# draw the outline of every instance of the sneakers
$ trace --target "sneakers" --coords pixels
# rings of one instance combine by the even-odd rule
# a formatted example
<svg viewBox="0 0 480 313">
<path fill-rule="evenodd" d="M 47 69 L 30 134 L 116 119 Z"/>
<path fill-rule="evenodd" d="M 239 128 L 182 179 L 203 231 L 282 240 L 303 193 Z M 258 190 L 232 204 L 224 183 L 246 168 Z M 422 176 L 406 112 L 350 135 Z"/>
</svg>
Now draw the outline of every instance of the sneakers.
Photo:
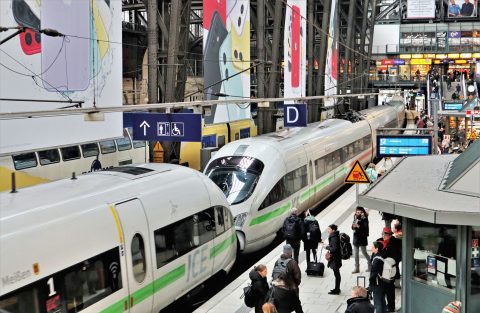
<svg viewBox="0 0 480 313">
<path fill-rule="evenodd" d="M 329 291 L 328 294 L 333 295 L 339 295 L 341 291 L 340 289 L 333 289 Z"/>
</svg>

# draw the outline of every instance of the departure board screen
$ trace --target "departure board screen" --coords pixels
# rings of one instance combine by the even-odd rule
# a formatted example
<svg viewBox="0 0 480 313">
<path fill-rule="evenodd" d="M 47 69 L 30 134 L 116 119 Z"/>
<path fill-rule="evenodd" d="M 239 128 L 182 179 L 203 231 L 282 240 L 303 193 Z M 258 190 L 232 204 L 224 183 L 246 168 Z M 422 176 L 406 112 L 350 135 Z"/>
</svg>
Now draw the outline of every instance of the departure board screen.
<svg viewBox="0 0 480 313">
<path fill-rule="evenodd" d="M 381 158 L 384 157 L 398 157 L 405 156 L 426 155 L 430 155 L 432 152 L 432 137 L 427 135 L 377 135 L 377 157 Z"/>
<path fill-rule="evenodd" d="M 451 110 L 458 111 L 462 110 L 463 106 L 463 103 L 454 103 L 444 102 L 443 105 L 443 110 Z"/>
</svg>

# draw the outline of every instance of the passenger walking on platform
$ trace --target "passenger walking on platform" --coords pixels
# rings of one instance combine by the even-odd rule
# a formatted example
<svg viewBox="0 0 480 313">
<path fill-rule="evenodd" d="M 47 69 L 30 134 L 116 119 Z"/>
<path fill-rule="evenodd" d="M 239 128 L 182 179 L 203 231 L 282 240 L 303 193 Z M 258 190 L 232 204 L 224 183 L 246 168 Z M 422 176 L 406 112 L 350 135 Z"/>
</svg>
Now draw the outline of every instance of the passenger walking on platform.
<svg viewBox="0 0 480 313">
<path fill-rule="evenodd" d="M 366 174 L 367 174 L 369 178 L 372 183 L 376 181 L 378 176 L 378 175 L 375 169 L 375 164 L 373 163 L 369 163 L 367 168 L 366 170 Z"/>
<path fill-rule="evenodd" d="M 386 257 L 382 251 L 384 247 L 381 241 L 374 241 L 371 248 L 372 252 L 372 267 L 369 278 L 369 289 L 371 293 L 372 291 L 375 310 L 375 313 L 387 313 L 387 307 L 385 299 L 386 295 L 387 287 L 387 283 L 380 278 L 383 272 L 384 261 L 382 259 Z M 382 258 L 376 258 L 376 256 L 380 256 Z"/>
<path fill-rule="evenodd" d="M 298 290 L 293 288 L 288 282 L 288 279 L 284 273 L 281 273 L 272 283 L 271 294 L 273 299 L 273 303 L 279 313 L 289 313 L 294 312 L 299 313 L 303 313 L 303 311 L 299 297 Z"/>
<path fill-rule="evenodd" d="M 360 286 L 356 286 L 352 288 L 352 298 L 347 300 L 347 308 L 345 313 L 374 313 L 374 307 L 368 298 L 368 292 L 366 288 Z"/>
<path fill-rule="evenodd" d="M 297 289 L 298 294 L 298 288 L 301 282 L 301 272 L 297 262 L 292 258 L 293 249 L 289 244 L 285 244 L 283 248 L 283 252 L 280 257 L 276 262 L 272 271 L 272 276 L 273 280 L 277 279 L 281 274 L 285 274 L 284 279 L 289 287 L 293 289 Z"/>
<path fill-rule="evenodd" d="M 296 208 L 292 208 L 290 214 L 284 222 L 282 229 L 282 232 L 287 244 L 288 244 L 293 248 L 294 252 L 293 256 L 296 262 L 298 263 L 299 252 L 300 248 L 300 243 L 302 235 L 302 222 L 300 218 L 297 214 L 298 214 L 298 210 Z"/>
<path fill-rule="evenodd" d="M 307 215 L 304 220 L 302 230 L 303 228 L 302 240 L 304 244 L 304 249 L 306 252 L 307 269 L 310 262 L 310 252 L 314 253 L 313 254 L 313 260 L 316 261 L 317 259 L 317 251 L 319 242 L 321 242 L 321 233 L 320 228 L 318 222 L 315 217 L 307 210 L 306 215 Z"/>
<path fill-rule="evenodd" d="M 352 274 L 360 273 L 359 262 L 359 250 L 361 249 L 362 253 L 366 259 L 368 267 L 366 271 L 370 271 L 371 267 L 370 258 L 367 252 L 366 245 L 367 247 L 368 243 L 367 237 L 369 236 L 369 225 L 368 214 L 363 207 L 357 206 L 352 225 L 353 235 L 353 241 L 354 253 L 355 265 Z"/>
<path fill-rule="evenodd" d="M 402 248 L 402 244 L 400 240 L 392 236 L 394 234 L 389 227 L 385 227 L 382 234 L 383 242 L 383 248 L 382 253 L 385 257 L 389 257 L 394 259 L 396 263 L 397 274 L 396 275 L 399 275 L 399 270 L 398 265 L 401 261 Z M 387 283 L 386 286 L 387 304 L 388 312 L 395 312 L 395 279 L 397 279 L 397 276 L 391 283 Z"/>
<path fill-rule="evenodd" d="M 337 295 L 341 293 L 340 286 L 341 280 L 340 269 L 342 266 L 342 262 L 340 240 L 340 236 L 337 225 L 331 224 L 327 229 L 329 236 L 328 241 L 328 245 L 326 248 L 328 251 L 326 258 L 328 262 L 328 267 L 332 269 L 335 277 L 335 289 L 330 290 L 329 294 Z"/>
<path fill-rule="evenodd" d="M 256 301 L 255 308 L 255 313 L 262 313 L 262 307 L 266 300 L 267 292 L 268 294 L 269 286 L 266 278 L 267 276 L 267 267 L 262 264 L 255 266 L 253 270 L 249 273 L 249 277 L 251 280 L 252 290 L 255 296 Z"/>
</svg>

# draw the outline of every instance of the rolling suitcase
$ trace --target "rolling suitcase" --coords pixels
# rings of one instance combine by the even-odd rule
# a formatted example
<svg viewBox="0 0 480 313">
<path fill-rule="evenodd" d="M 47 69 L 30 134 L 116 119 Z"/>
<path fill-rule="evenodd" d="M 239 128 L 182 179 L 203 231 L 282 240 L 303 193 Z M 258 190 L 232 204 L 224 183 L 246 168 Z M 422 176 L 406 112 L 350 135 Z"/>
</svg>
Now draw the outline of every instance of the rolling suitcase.
<svg viewBox="0 0 480 313">
<path fill-rule="evenodd" d="M 314 261 L 307 265 L 307 267 L 306 272 L 308 276 L 323 276 L 325 268 L 325 267 L 324 263 L 320 262 L 317 262 L 317 256 L 315 253 L 314 257 Z M 321 257 L 323 249 L 323 248 L 323 246 L 320 255 L 320 259 Z"/>
</svg>

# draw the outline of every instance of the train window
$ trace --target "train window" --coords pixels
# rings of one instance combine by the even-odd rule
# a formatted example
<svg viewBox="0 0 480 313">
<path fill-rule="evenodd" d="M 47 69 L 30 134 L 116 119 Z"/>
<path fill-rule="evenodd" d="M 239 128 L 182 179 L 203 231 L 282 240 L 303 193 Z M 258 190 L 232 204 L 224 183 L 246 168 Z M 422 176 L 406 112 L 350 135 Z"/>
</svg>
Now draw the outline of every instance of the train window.
<svg viewBox="0 0 480 313">
<path fill-rule="evenodd" d="M 119 247 L 115 248 L 71 266 L 63 270 L 6 295 L 0 297 L 0 312 L 18 313 L 23 312 L 46 312 L 44 308 L 48 308 L 48 312 L 77 312 L 90 306 L 122 288 L 122 282 L 119 253 Z"/>
<path fill-rule="evenodd" d="M 87 143 L 89 144 L 85 144 L 81 145 L 82 154 L 84 158 L 89 157 L 95 156 L 99 155 L 99 151 L 98 144 L 96 143 Z"/>
<path fill-rule="evenodd" d="M 145 252 L 144 243 L 143 239 L 141 235 L 137 233 L 132 239 L 131 246 L 132 262 L 132 266 L 133 274 L 135 279 L 138 283 L 142 283 L 145 278 L 146 274 L 146 259 Z"/>
<path fill-rule="evenodd" d="M 107 154 L 116 152 L 116 148 L 114 140 L 107 140 L 103 141 L 100 141 L 99 143 L 102 154 Z"/>
<path fill-rule="evenodd" d="M 371 147 L 371 137 L 369 134 L 367 137 L 366 135 L 363 139 L 364 146 L 367 150 L 368 149 Z"/>
<path fill-rule="evenodd" d="M 26 153 L 12 156 L 14 164 L 15 169 L 18 170 L 26 169 L 28 168 L 35 167 L 38 165 L 36 156 L 34 152 L 30 152 L 32 153 Z"/>
<path fill-rule="evenodd" d="M 229 209 L 225 207 L 223 209 L 225 218 L 225 222 L 226 228 L 227 230 L 233 227 L 233 217 Z"/>
<path fill-rule="evenodd" d="M 316 160 L 315 161 L 315 175 L 317 179 L 324 175 L 325 173 L 325 160 L 324 158 L 320 158 Z"/>
<path fill-rule="evenodd" d="M 286 183 L 287 189 L 287 194 L 290 195 L 298 191 L 304 187 L 307 186 L 308 182 L 308 173 L 307 166 L 305 165 L 295 170 L 288 173 L 284 178 Z"/>
<path fill-rule="evenodd" d="M 262 204 L 260 205 L 259 210 L 259 211 L 264 209 L 265 208 L 286 198 L 288 195 L 286 191 L 285 182 L 284 178 L 281 178 L 272 189 L 266 197 Z"/>
<path fill-rule="evenodd" d="M 176 257 L 175 246 L 174 234 L 174 230 L 175 224 L 169 225 L 163 228 L 154 231 L 154 235 L 156 255 L 157 268 L 159 268 L 166 264 L 172 260 Z"/>
<path fill-rule="evenodd" d="M 117 147 L 118 147 L 118 151 L 123 151 L 132 149 L 132 144 L 128 135 L 128 134 L 124 128 L 124 130 L 123 135 L 125 136 L 119 139 L 116 139 Z"/>
<path fill-rule="evenodd" d="M 195 246 L 202 245 L 212 240 L 215 236 L 216 227 L 215 222 L 214 208 L 210 208 L 203 211 L 193 216 L 194 225 L 193 236 L 193 242 Z"/>
<path fill-rule="evenodd" d="M 49 149 L 51 150 L 47 150 L 39 151 L 38 154 L 39 160 L 41 165 L 46 165 L 60 162 L 60 155 L 58 151 L 58 149 Z"/>
<path fill-rule="evenodd" d="M 352 143 L 348 145 L 348 158 L 346 159 L 351 159 L 355 157 L 355 148 L 354 143 Z"/>
<path fill-rule="evenodd" d="M 357 155 L 361 153 L 364 149 L 363 144 L 363 139 L 358 139 L 360 140 L 355 141 L 354 146 L 355 144 L 355 150 Z"/>
<path fill-rule="evenodd" d="M 78 146 L 72 146 L 68 147 L 60 148 L 61 153 L 62 157 L 63 160 L 66 161 L 77 159 L 78 159 L 82 156 L 80 154 L 80 150 Z"/>
<path fill-rule="evenodd" d="M 216 235 L 219 235 L 225 232 L 226 227 L 224 211 L 224 208 L 219 206 L 215 208 L 216 218 Z"/>
<path fill-rule="evenodd" d="M 197 245 L 200 243 L 195 243 L 194 232 L 193 233 L 194 227 L 194 221 L 193 217 L 188 217 L 174 224 L 173 232 L 174 236 L 174 245 L 175 249 L 176 257 L 182 256 L 190 251 Z M 196 239 L 199 239 L 198 236 Z"/>
<path fill-rule="evenodd" d="M 222 136 L 218 136 L 218 148 L 220 148 L 224 146 L 225 144 L 225 137 L 223 134 Z"/>
<path fill-rule="evenodd" d="M 340 148 L 332 153 L 333 161 L 333 167 L 336 168 L 342 164 L 342 152 Z"/>
<path fill-rule="evenodd" d="M 217 146 L 216 139 L 216 134 L 214 134 L 210 135 L 202 136 L 202 148 L 216 147 Z"/>
<path fill-rule="evenodd" d="M 324 157 L 326 164 L 326 172 L 330 172 L 334 167 L 333 158 L 333 154 L 331 153 Z"/>
</svg>

